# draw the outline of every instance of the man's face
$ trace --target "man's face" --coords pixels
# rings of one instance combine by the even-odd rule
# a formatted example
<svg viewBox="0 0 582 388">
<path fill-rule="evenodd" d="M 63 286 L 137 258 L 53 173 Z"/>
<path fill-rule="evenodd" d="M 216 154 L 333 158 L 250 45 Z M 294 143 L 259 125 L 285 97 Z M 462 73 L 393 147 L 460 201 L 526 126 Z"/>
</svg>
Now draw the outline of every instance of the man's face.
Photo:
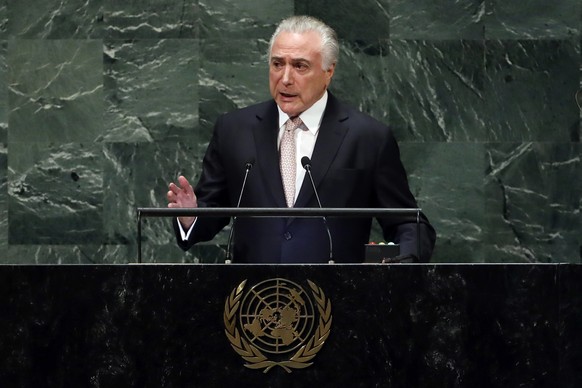
<svg viewBox="0 0 582 388">
<path fill-rule="evenodd" d="M 270 59 L 269 79 L 271 95 L 283 112 L 287 113 L 291 117 L 297 116 L 312 106 L 323 94 L 331 81 L 334 71 L 334 64 L 327 70 L 323 70 L 322 66 L 321 41 L 320 35 L 313 30 L 302 34 L 283 32 L 278 35 L 273 44 Z"/>
</svg>

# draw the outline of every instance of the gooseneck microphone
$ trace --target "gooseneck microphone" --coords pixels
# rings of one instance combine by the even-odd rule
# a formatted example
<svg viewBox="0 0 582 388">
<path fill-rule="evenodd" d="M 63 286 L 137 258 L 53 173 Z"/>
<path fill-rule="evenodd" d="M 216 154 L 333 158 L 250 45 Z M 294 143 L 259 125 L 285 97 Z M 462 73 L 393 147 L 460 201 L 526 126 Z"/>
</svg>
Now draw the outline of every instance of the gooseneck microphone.
<svg viewBox="0 0 582 388">
<path fill-rule="evenodd" d="M 301 160 L 301 164 L 306 171 L 308 175 L 318 204 L 320 209 L 323 208 L 315 185 L 311 171 L 311 161 L 309 157 L 303 156 Z M 322 217 L 326 231 L 328 235 L 329 247 L 329 263 L 332 264 L 334 263 L 333 256 L 333 250 L 332 239 L 329 227 L 325 216 Z"/>
<path fill-rule="evenodd" d="M 233 238 L 236 220 L 237 220 L 237 217 L 233 217 L 233 220 L 228 239 L 227 246 L 225 261 L 225 264 L 229 264 L 232 262 L 231 251 L 231 243 Z M 250 160 L 252 161 L 247 162 L 245 166 L 245 173 L 238 200 L 237 203 L 236 208 L 239 208 L 246 185 L 248 175 L 250 171 L 254 164 L 254 160 Z"/>
</svg>

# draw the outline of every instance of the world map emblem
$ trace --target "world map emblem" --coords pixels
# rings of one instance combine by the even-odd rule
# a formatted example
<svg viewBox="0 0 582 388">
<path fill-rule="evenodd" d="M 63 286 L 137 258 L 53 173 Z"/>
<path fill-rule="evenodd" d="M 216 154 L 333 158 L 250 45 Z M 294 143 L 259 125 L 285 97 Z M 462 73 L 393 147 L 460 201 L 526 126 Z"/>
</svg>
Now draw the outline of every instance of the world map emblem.
<svg viewBox="0 0 582 388">
<path fill-rule="evenodd" d="M 295 282 L 281 278 L 274 278 L 261 282 L 246 290 L 247 280 L 242 281 L 231 293 L 225 303 L 224 315 L 225 333 L 233 348 L 246 362 L 245 367 L 252 369 L 263 369 L 264 374 L 277 365 L 288 372 L 308 367 L 313 364 L 312 360 L 321 349 L 330 333 L 332 321 L 331 304 L 320 287 L 308 279 L 306 288 Z"/>
</svg>

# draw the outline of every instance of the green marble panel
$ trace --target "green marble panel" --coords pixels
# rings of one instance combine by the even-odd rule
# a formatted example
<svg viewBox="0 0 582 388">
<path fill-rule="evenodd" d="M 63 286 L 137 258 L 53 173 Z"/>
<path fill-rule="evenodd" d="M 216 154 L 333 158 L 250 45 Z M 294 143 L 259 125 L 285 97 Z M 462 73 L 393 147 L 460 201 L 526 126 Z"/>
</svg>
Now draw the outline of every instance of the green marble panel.
<svg viewBox="0 0 582 388">
<path fill-rule="evenodd" d="M 105 37 L 111 39 L 157 39 L 180 38 L 197 38 L 199 13 L 198 8 L 198 0 L 103 0 L 105 31 Z"/>
<path fill-rule="evenodd" d="M 69 0 L 17 1 L 9 0 L 7 4 L 7 12 L 8 18 L 7 31 L 10 36 L 15 38 L 36 39 L 97 39 L 103 37 L 103 1 L 81 0 Z"/>
<path fill-rule="evenodd" d="M 483 64 L 484 46 L 483 42 L 471 41 L 414 41 L 392 40 L 388 68 L 389 74 L 390 96 L 389 105 L 390 113 L 389 118 L 399 140 L 452 141 L 479 141 L 485 139 L 485 109 L 487 102 L 484 92 L 484 81 L 485 77 Z"/>
<path fill-rule="evenodd" d="M 579 178 L 582 174 L 581 165 L 582 148 L 579 144 L 567 143 L 493 143 L 487 145 L 487 174 L 485 180 L 485 233 L 484 240 L 489 245 L 488 260 L 495 258 L 500 261 L 525 262 L 565 261 L 572 262 L 580 262 L 580 232 L 581 228 L 580 209 L 582 194 L 582 184 Z"/>
<path fill-rule="evenodd" d="M 461 39 L 483 39 L 484 33 L 485 0 L 458 0 L 453 2 L 446 0 L 389 0 L 390 14 L 390 38 L 395 39 L 417 39 L 430 40 Z"/>
<path fill-rule="evenodd" d="M 556 0 L 552 1 L 542 0 L 514 1 L 492 0 L 486 0 L 485 39 L 526 39 L 530 40 L 545 39 L 570 39 L 580 34 L 580 17 L 582 9 L 582 3 L 578 0 Z"/>
<path fill-rule="evenodd" d="M 5 251 L 0 252 L 0 264 L 121 264 L 136 263 L 138 259 L 138 251 L 136 241 L 130 244 L 114 245 L 81 244 L 77 245 L 26 245 L 10 244 Z M 145 242 L 142 246 L 142 263 L 209 263 L 224 262 L 224 250 L 213 246 L 205 245 L 196 246 L 187 252 L 183 252 L 174 242 L 161 246 Z"/>
<path fill-rule="evenodd" d="M 275 29 L 278 22 L 284 18 L 293 15 L 294 2 L 290 0 L 279 1 L 265 0 L 199 0 L 200 14 L 200 38 L 215 39 L 229 38 L 233 39 L 250 38 L 258 38 L 269 40 Z"/>
<path fill-rule="evenodd" d="M 94 141 L 103 131 L 103 74 L 102 65 L 103 49 L 100 41 L 60 40 L 24 40 L 16 41 L 12 40 L 8 47 L 8 72 L 10 112 L 9 123 L 9 142 L 56 142 L 60 143 Z"/>
<path fill-rule="evenodd" d="M 130 247 L 123 245 L 116 246 L 110 245 L 98 245 L 90 244 L 68 245 L 28 245 L 10 244 L 7 251 L 5 259 L 0 256 L 0 264 L 124 264 L 130 262 L 136 258 L 136 254 L 135 245 Z"/>
<path fill-rule="evenodd" d="M 5 142 L 0 142 L 0 252 L 6 252 L 8 247 L 8 212 L 7 203 L 8 193 L 7 182 L 8 184 L 7 175 L 7 148 Z M 0 253 L 0 257 L 5 254 Z M 4 132 L 4 130 L 0 130 L 0 132 Z"/>
<path fill-rule="evenodd" d="M 70 143 L 60 144 L 11 142 L 9 146 L 10 156 L 8 163 L 8 182 L 9 197 L 8 201 L 9 225 L 9 244 L 78 244 L 101 243 L 103 234 L 102 205 L 103 199 L 103 182 L 101 169 L 102 159 L 101 147 L 91 143 Z"/>
<path fill-rule="evenodd" d="M 537 40 L 535 41 L 488 41 L 486 51 L 486 74 L 485 99 L 487 108 L 486 123 L 487 139 L 491 141 L 539 141 L 580 142 L 579 110 L 574 100 L 575 93 L 579 86 L 580 72 L 580 51 L 578 42 L 569 41 Z"/>
<path fill-rule="evenodd" d="M 202 139 L 209 140 L 214 123 L 220 114 L 270 99 L 268 72 L 267 42 L 256 39 L 206 39 L 201 42 L 200 95 L 200 122 Z"/>
<path fill-rule="evenodd" d="M 370 42 L 360 42 L 340 41 L 340 57 L 329 89 L 335 96 L 368 114 L 389 125 L 388 117 L 390 97 L 389 80 L 390 69 L 388 64 L 389 44 L 388 40 L 374 40 Z"/>
<path fill-rule="evenodd" d="M 437 242 L 433 256 L 433 262 L 481 262 L 486 260 L 482 248 L 484 230 L 483 225 L 485 216 L 483 187 L 485 146 L 480 143 L 449 143 L 435 142 L 415 143 L 407 142 L 400 144 L 402 160 L 407 172 L 411 189 L 421 207 L 437 231 Z"/>
<path fill-rule="evenodd" d="M 7 4 L 8 0 L 0 0 L 0 39 L 6 39 L 7 35 L 8 15 Z"/>
<path fill-rule="evenodd" d="M 7 155 L 8 147 L 7 141 L 8 135 L 7 116 L 7 91 L 6 74 L 7 70 L 6 61 L 6 42 L 0 40 L 0 252 L 5 252 L 8 246 L 8 220 L 7 199 L 8 195 L 7 182 Z M 0 7 L 0 19 L 2 10 Z M 0 253 L 0 257 L 3 255 Z"/>
<path fill-rule="evenodd" d="M 115 143 L 107 144 L 105 148 L 104 185 L 104 214 L 106 235 L 108 244 L 128 244 L 136 242 L 137 222 L 136 207 L 167 207 L 166 195 L 169 183 L 176 180 L 177 176 L 181 174 L 194 181 L 199 173 L 201 156 L 196 153 L 196 137 L 181 142 L 161 142 L 140 144 L 122 143 Z M 169 220 L 152 218 L 143 225 L 143 232 L 146 240 L 161 245 L 173 241 L 173 232 Z"/>
<path fill-rule="evenodd" d="M 320 19 L 335 29 L 340 40 L 360 41 L 359 40 L 367 41 L 387 39 L 389 36 L 391 16 L 389 10 L 389 6 L 390 0 L 364 1 L 337 0 L 332 1 L 295 0 L 295 14 L 302 14 L 314 16 Z"/>
<path fill-rule="evenodd" d="M 178 39 L 158 40 L 151 39 L 128 42 L 122 41 L 107 41 L 105 45 L 104 90 L 106 97 L 105 132 L 98 139 L 109 142 L 145 142 L 175 140 L 191 137 L 195 132 L 198 121 L 199 40 L 193 39 Z"/>
<path fill-rule="evenodd" d="M 4 41 L 0 41 L 0 142 L 7 146 L 8 136 L 8 94 L 7 71 L 8 71 L 6 58 L 7 54 L 7 43 Z"/>
</svg>

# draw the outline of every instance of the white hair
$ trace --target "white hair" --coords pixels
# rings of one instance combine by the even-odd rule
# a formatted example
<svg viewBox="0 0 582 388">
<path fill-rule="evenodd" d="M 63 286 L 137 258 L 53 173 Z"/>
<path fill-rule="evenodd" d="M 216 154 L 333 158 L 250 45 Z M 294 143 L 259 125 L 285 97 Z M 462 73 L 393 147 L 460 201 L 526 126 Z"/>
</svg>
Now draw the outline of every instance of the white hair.
<svg viewBox="0 0 582 388">
<path fill-rule="evenodd" d="M 281 32 L 302 33 L 310 31 L 314 31 L 318 33 L 321 39 L 321 49 L 323 70 L 329 70 L 331 66 L 337 63 L 339 54 L 339 45 L 335 31 L 330 27 L 318 19 L 310 16 L 293 16 L 283 20 L 278 26 L 270 40 L 268 57 L 270 61 L 273 44 L 276 38 Z"/>
</svg>

